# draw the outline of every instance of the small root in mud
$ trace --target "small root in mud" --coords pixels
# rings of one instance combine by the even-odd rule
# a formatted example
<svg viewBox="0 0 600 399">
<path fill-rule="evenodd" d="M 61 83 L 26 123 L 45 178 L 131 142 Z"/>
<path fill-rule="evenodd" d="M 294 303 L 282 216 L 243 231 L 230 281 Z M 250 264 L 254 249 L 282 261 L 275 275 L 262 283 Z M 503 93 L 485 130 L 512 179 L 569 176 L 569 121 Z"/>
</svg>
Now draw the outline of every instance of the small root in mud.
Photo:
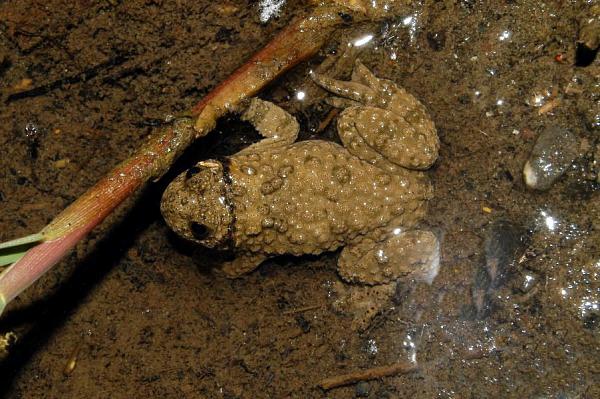
<svg viewBox="0 0 600 399">
<path fill-rule="evenodd" d="M 412 372 L 418 370 L 418 367 L 416 363 L 409 363 L 401 362 L 385 366 L 377 367 L 331 377 L 321 380 L 318 384 L 322 389 L 327 390 L 355 383 L 361 381 L 365 381 Z"/>
</svg>

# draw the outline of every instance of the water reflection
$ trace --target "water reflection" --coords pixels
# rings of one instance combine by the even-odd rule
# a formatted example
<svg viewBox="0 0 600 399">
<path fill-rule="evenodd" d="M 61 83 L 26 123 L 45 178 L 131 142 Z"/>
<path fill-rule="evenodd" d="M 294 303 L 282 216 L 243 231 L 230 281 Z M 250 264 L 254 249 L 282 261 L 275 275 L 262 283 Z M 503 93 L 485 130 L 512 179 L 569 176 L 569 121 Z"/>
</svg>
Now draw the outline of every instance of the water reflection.
<svg viewBox="0 0 600 399">
<path fill-rule="evenodd" d="M 353 45 L 356 47 L 360 47 L 365 45 L 370 42 L 373 38 L 375 36 L 371 34 L 367 34 L 357 39 L 353 42 Z"/>
<path fill-rule="evenodd" d="M 285 4 L 287 0 L 260 0 L 258 5 L 259 9 L 259 17 L 261 22 L 264 23 L 268 22 L 272 18 L 279 16 L 282 8 Z"/>
</svg>

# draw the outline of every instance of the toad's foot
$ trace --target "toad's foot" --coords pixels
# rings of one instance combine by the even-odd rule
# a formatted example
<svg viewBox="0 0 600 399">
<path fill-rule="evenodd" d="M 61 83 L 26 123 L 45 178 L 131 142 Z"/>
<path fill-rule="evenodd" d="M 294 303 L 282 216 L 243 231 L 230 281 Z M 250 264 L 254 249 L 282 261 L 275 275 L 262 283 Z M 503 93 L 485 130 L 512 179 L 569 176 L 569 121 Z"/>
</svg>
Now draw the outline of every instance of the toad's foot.
<svg viewBox="0 0 600 399">
<path fill-rule="evenodd" d="M 344 109 L 338 120 L 338 132 L 342 141 L 349 151 L 362 159 L 385 169 L 393 171 L 397 165 L 411 169 L 426 169 L 432 165 L 438 157 L 439 141 L 434 125 L 424 107 L 417 99 L 390 80 L 380 79 L 371 73 L 358 59 L 352 74 L 351 81 L 344 82 L 314 73 L 313 78 L 317 84 L 339 96 L 331 99 L 332 105 Z"/>
</svg>

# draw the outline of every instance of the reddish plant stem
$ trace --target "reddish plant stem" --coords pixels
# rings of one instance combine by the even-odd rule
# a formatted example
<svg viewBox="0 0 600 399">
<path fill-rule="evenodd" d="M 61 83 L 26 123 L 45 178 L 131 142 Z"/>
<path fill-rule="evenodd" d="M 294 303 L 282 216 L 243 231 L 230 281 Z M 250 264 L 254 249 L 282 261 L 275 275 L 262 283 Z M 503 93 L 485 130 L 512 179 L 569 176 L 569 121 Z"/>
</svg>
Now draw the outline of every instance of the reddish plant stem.
<svg viewBox="0 0 600 399">
<path fill-rule="evenodd" d="M 157 178 L 166 172 L 176 158 L 196 139 L 205 135 L 214 128 L 217 119 L 237 106 L 247 98 L 255 94 L 268 83 L 287 70 L 314 54 L 323 44 L 336 25 L 343 22 L 340 10 L 347 10 L 338 6 L 319 7 L 306 17 L 295 21 L 275 37 L 272 41 L 216 88 L 191 110 L 195 118 L 195 126 L 188 120 L 179 120 L 175 124 L 152 135 L 142 147 L 128 159 L 121 163 L 56 217 L 42 232 L 45 241 L 26 252 L 25 256 L 4 271 L 0 276 L 0 314 L 6 304 L 16 297 L 65 256 L 91 230 L 101 222 L 119 205 L 133 193 L 149 181 Z"/>
</svg>

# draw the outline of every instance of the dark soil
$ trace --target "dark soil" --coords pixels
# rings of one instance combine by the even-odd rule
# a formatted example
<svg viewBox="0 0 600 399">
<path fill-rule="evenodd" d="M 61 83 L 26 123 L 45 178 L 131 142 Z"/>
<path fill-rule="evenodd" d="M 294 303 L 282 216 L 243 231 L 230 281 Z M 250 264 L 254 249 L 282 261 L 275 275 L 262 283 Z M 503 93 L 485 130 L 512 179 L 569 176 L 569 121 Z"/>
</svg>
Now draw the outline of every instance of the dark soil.
<svg viewBox="0 0 600 399">
<path fill-rule="evenodd" d="M 13 330 L 19 338 L 0 362 L 0 397 L 132 398 L 137 397 L 262 398 L 296 397 L 447 398 L 513 397 L 518 398 L 600 398 L 600 198 L 597 176 L 600 159 L 600 62 L 594 52 L 576 65 L 578 32 L 596 1 L 416 1 L 402 15 L 377 24 L 352 25 L 341 29 L 319 55 L 270 86 L 262 96 L 283 104 L 298 116 L 307 139 L 331 109 L 323 101 L 301 102 L 295 99 L 298 88 L 308 84 L 307 71 L 347 44 L 371 32 L 374 36 L 359 56 L 377 75 L 397 81 L 425 104 L 437 126 L 442 143 L 440 158 L 430 173 L 437 192 L 424 225 L 442 236 L 442 266 L 432 285 L 404 283 L 389 307 L 363 335 L 350 331 L 350 317 L 333 313 L 329 296 L 337 254 L 308 258 L 277 258 L 241 279 L 229 280 L 211 273 L 206 264 L 214 256 L 181 242 L 168 229 L 159 214 L 160 194 L 170 179 L 198 160 L 219 153 L 231 153 L 257 136 L 233 116 L 183 157 L 168 176 L 149 187 L 98 228 L 72 254 L 14 302 L 0 320 L 0 336 Z M 0 2 L 0 241 L 36 232 L 119 161 L 125 159 L 166 116 L 182 114 L 273 37 L 301 8 L 300 2 L 288 1 L 279 16 L 260 22 L 260 1 L 119 1 L 4 0 Z M 579 157 L 549 192 L 533 192 L 524 185 L 521 171 L 539 133 L 553 124 L 569 130 L 580 139 Z M 416 355 L 420 371 L 323 392 L 316 384 L 326 377 L 407 360 Z M 319 135 L 334 139 L 334 123 Z M 500 270 L 488 271 L 493 259 L 500 260 Z"/>
</svg>

